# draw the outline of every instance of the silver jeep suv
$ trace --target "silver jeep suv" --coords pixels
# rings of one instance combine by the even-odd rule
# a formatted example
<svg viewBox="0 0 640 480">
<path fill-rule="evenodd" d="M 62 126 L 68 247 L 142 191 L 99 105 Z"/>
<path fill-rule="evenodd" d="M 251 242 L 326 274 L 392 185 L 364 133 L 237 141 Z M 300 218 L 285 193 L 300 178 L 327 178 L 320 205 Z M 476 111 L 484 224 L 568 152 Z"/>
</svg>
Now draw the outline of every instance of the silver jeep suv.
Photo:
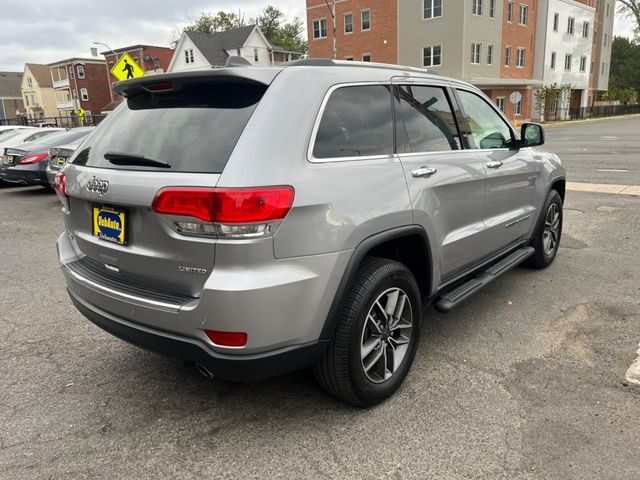
<svg viewBox="0 0 640 480">
<path fill-rule="evenodd" d="M 545 141 L 540 125 L 524 124 L 519 135 L 500 112 L 479 90 L 465 83 L 417 69 L 324 60 L 304 60 L 277 67 L 230 66 L 218 69 L 145 77 L 116 84 L 115 90 L 127 100 L 103 121 L 72 156 L 56 179 L 56 189 L 63 206 L 66 228 L 56 244 L 70 297 L 78 310 L 99 327 L 127 342 L 193 363 L 207 376 L 243 382 L 312 366 L 321 385 L 334 396 L 357 406 L 373 405 L 392 395 L 406 377 L 418 348 L 423 308 L 430 304 L 444 313 L 513 267 L 525 261 L 538 268 L 553 262 L 561 236 L 565 173 L 557 156 L 534 149 Z"/>
</svg>

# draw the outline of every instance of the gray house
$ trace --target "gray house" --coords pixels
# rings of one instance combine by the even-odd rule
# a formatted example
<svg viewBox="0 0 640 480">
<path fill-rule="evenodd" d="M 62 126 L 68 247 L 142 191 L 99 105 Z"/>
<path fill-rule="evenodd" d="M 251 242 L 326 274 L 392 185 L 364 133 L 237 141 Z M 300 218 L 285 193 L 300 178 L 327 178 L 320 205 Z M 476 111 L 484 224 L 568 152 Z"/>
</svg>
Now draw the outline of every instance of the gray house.
<svg viewBox="0 0 640 480">
<path fill-rule="evenodd" d="M 0 119 L 11 118 L 16 117 L 16 111 L 24 112 L 24 108 L 21 90 L 23 72 L 0 72 Z"/>
<path fill-rule="evenodd" d="M 223 66 L 230 56 L 238 56 L 243 57 L 251 63 L 257 65 L 272 65 L 282 63 L 300 58 L 303 54 L 286 50 L 271 44 L 256 25 L 251 25 L 228 31 L 209 34 L 196 32 L 184 32 L 177 44 L 174 55 L 168 68 L 168 72 L 197 70 Z"/>
</svg>

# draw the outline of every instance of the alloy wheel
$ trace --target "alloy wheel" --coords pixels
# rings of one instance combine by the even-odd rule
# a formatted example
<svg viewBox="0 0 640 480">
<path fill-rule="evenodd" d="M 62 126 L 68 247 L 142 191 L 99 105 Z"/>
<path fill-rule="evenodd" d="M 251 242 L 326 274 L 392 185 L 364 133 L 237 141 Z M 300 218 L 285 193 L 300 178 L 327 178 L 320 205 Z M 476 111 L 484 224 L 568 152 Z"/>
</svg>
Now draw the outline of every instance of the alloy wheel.
<svg viewBox="0 0 640 480">
<path fill-rule="evenodd" d="M 556 203 L 552 203 L 549 208 L 545 216 L 544 230 L 543 235 L 543 246 L 545 255 L 549 257 L 554 253 L 558 245 L 560 229 L 560 211 L 559 207 Z"/>
<path fill-rule="evenodd" d="M 391 378 L 401 365 L 409 350 L 413 325 L 412 307 L 409 297 L 401 288 L 390 288 L 378 296 L 370 308 L 362 330 L 360 353 L 362 367 L 367 378 L 374 383 L 381 383 Z"/>
</svg>

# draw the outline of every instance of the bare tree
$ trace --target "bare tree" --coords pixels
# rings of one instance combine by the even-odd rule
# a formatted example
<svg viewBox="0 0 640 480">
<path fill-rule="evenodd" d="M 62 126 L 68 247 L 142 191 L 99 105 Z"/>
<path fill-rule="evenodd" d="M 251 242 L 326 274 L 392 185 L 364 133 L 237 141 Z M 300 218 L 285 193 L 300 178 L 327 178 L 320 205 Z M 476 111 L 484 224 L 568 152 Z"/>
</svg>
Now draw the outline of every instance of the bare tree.
<svg viewBox="0 0 640 480">
<path fill-rule="evenodd" d="M 627 16 L 635 19 L 636 26 L 635 29 L 636 35 L 640 35 L 640 0 L 618 0 L 620 4 L 620 11 Z"/>
</svg>

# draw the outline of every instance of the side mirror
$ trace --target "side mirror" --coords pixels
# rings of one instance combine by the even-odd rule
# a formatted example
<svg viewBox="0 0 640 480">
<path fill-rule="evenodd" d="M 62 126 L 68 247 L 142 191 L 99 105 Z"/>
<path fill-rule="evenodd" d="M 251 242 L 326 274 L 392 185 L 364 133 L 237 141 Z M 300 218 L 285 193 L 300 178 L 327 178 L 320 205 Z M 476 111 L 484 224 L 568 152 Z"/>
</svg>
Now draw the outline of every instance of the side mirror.
<svg viewBox="0 0 640 480">
<path fill-rule="evenodd" d="M 543 145 L 545 142 L 545 134 L 542 125 L 535 123 L 523 123 L 521 127 L 521 134 L 520 147 L 533 147 Z"/>
</svg>

